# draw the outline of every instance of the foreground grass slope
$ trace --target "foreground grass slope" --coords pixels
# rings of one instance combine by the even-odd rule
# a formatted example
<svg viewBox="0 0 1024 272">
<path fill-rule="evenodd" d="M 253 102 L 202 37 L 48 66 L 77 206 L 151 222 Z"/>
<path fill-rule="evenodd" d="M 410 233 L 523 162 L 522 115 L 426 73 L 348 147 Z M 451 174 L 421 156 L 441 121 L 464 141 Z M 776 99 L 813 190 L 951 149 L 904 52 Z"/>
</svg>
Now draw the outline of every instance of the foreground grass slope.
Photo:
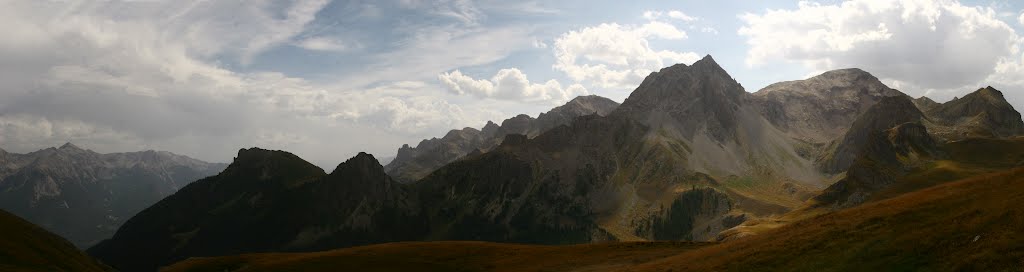
<svg viewBox="0 0 1024 272">
<path fill-rule="evenodd" d="M 169 267 L 163 271 L 456 271 L 603 271 L 621 269 L 641 263 L 674 255 L 707 245 L 707 243 L 679 242 L 644 242 L 604 243 L 562 246 L 554 246 L 448 241 L 444 242 L 409 242 L 384 244 L 311 253 L 287 253 L 249 254 L 225 257 L 205 258 L 192 258 Z"/>
<path fill-rule="evenodd" d="M 86 255 L 66 240 L 18 217 L 0 209 L 0 252 L 0 271 L 106 271 L 110 269 Z"/>
<path fill-rule="evenodd" d="M 769 271 L 775 270 L 798 271 L 906 271 L 910 270 L 933 271 L 1017 271 L 1024 270 L 1024 206 L 1020 205 L 1024 199 L 1024 166 L 1007 171 L 982 175 L 936 186 L 854 208 L 799 221 L 762 234 L 683 253 L 677 256 L 643 264 L 628 270 L 643 271 Z"/>
</svg>

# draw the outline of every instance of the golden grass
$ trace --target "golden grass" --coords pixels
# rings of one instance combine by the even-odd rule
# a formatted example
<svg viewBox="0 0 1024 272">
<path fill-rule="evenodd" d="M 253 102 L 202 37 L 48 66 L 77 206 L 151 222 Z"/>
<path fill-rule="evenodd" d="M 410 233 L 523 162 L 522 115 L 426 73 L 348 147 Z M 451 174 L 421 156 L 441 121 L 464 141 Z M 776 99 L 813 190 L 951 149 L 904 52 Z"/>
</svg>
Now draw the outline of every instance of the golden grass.
<svg viewBox="0 0 1024 272">
<path fill-rule="evenodd" d="M 444 241 L 440 242 L 409 242 L 384 244 L 310 253 L 281 253 L 249 254 L 225 257 L 205 258 L 192 258 L 167 267 L 163 271 L 455 271 L 604 271 L 618 269 L 674 255 L 706 245 L 706 243 L 672 242 L 629 242 L 560 246 L 550 246 L 461 241 Z"/>
</svg>

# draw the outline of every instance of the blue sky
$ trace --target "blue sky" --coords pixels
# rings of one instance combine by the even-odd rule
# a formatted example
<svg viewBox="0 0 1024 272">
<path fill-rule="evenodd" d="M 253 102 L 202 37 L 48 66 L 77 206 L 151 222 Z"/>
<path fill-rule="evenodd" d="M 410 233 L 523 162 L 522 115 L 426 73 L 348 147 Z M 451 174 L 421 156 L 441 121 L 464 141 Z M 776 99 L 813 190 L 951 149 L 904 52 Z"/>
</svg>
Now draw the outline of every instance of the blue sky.
<svg viewBox="0 0 1024 272">
<path fill-rule="evenodd" d="M 0 148 L 21 153 L 70 141 L 101 152 L 162 149 L 213 161 L 229 161 L 238 148 L 253 146 L 289 150 L 327 169 L 362 150 L 384 157 L 393 156 L 397 146 L 440 135 L 453 128 L 477 127 L 522 113 L 535 115 L 581 94 L 598 94 L 621 102 L 650 71 L 680 62 L 688 64 L 709 53 L 750 92 L 779 81 L 802 79 L 831 69 L 858 67 L 873 73 L 887 84 L 914 96 L 926 95 L 942 102 L 990 84 L 1001 90 L 1017 108 L 1024 108 L 1024 13 L 1024 3 L 1017 1 L 877 0 L 827 1 L 484 1 L 455 0 L 338 1 L 324 0 L 184 1 L 49 1 L 1 0 L 0 21 L 6 30 L 0 37 Z"/>
</svg>

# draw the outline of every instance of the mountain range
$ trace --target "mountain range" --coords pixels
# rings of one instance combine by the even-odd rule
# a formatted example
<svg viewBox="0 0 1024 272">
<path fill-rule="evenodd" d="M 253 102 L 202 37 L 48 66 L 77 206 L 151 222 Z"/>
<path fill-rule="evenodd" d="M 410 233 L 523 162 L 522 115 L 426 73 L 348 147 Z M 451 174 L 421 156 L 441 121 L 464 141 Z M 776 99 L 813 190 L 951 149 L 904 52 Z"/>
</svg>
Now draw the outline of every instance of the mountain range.
<svg viewBox="0 0 1024 272">
<path fill-rule="evenodd" d="M 85 248 L 112 236 L 120 225 L 140 211 L 197 179 L 215 174 L 224 169 L 225 164 L 209 163 L 167 152 L 154 151 L 102 154 L 67 143 L 58 148 L 48 148 L 25 154 L 10 153 L 0 149 L 0 207 L 31 222 L 68 239 L 78 247 Z"/>
<path fill-rule="evenodd" d="M 910 177 L 942 167 L 944 163 L 971 160 L 955 146 L 964 141 L 1013 138 L 1024 133 L 1020 114 L 1009 105 L 998 90 L 988 87 L 946 103 L 911 98 L 858 68 L 830 71 L 805 80 L 776 83 L 754 93 L 747 92 L 708 55 L 691 65 L 678 64 L 650 74 L 621 105 L 600 97 L 581 97 L 536 118 L 522 115 L 478 129 L 453 130 L 443 137 L 423 141 L 416 147 L 403 146 L 390 164 L 383 166 L 371 155 L 362 153 L 340 164 L 330 174 L 289 153 L 255 148 L 240 150 L 234 161 L 220 174 L 195 182 L 134 216 L 111 238 L 90 249 L 90 253 L 119 270 L 152 270 L 193 256 L 216 256 L 258 252 L 300 252 L 396 241 L 468 240 L 550 244 L 658 240 L 710 241 L 736 239 L 781 226 L 775 218 L 804 218 L 832 211 L 852 208 L 881 198 Z M 989 170 L 1012 168 L 1020 163 L 1012 162 Z"/>
<path fill-rule="evenodd" d="M 609 99 L 599 96 L 591 95 L 578 97 L 545 113 L 540 113 L 536 119 L 523 114 L 502 121 L 500 126 L 490 121 L 482 129 L 468 128 L 449 131 L 443 138 L 424 139 L 415 147 L 404 145 L 399 149 L 397 155 L 385 167 L 386 173 L 404 183 L 418 180 L 437 169 L 475 151 L 485 152 L 500 144 L 506 135 L 513 134 L 525 135 L 532 138 L 546 131 L 558 126 L 568 124 L 577 117 L 593 114 L 605 116 L 620 104 Z"/>
</svg>

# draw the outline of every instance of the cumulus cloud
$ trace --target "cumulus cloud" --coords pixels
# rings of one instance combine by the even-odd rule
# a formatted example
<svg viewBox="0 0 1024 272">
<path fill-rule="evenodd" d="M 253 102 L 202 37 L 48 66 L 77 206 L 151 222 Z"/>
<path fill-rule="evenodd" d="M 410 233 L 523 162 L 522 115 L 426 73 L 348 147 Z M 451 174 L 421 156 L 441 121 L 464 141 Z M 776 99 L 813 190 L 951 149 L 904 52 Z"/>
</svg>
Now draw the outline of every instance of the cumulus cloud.
<svg viewBox="0 0 1024 272">
<path fill-rule="evenodd" d="M 679 40 L 687 38 L 687 34 L 673 25 L 658 21 L 651 21 L 643 25 L 635 26 L 607 23 L 568 32 L 563 34 L 554 41 L 553 46 L 557 62 L 552 66 L 555 70 L 563 72 L 573 81 L 603 88 L 620 88 L 627 89 L 635 87 L 646 76 L 653 71 L 677 63 L 691 63 L 701 58 L 695 52 L 680 52 L 668 50 L 656 50 L 651 48 L 649 39 Z M 659 15 L 649 12 L 645 16 L 655 20 Z"/>
<path fill-rule="evenodd" d="M 589 94 L 585 87 L 579 84 L 573 84 L 565 88 L 555 80 L 550 80 L 542 84 L 531 83 L 525 74 L 516 68 L 501 69 L 490 79 L 474 79 L 458 70 L 438 75 L 439 80 L 453 93 L 461 95 L 469 94 L 482 98 L 490 98 L 506 100 L 531 102 L 544 101 L 553 104 L 560 104 L 568 101 L 577 96 Z"/>
<path fill-rule="evenodd" d="M 1018 22 L 1023 26 L 1024 26 L 1024 11 L 1022 11 L 1022 12 L 1018 18 Z"/>
<path fill-rule="evenodd" d="M 750 47 L 747 57 L 748 65 L 761 65 L 776 60 L 785 60 L 798 62 L 813 70 L 824 70 L 848 67 L 859 67 L 905 86 L 921 89 L 940 89 L 959 88 L 975 84 L 993 74 L 996 65 L 1012 56 L 1018 36 L 1010 26 L 997 18 L 996 12 L 989 8 L 965 6 L 956 1 L 907 0 L 895 1 L 852 0 L 833 5 L 802 1 L 795 10 L 768 10 L 761 14 L 745 14 L 740 16 L 745 24 L 737 33 L 746 37 Z"/>
</svg>

